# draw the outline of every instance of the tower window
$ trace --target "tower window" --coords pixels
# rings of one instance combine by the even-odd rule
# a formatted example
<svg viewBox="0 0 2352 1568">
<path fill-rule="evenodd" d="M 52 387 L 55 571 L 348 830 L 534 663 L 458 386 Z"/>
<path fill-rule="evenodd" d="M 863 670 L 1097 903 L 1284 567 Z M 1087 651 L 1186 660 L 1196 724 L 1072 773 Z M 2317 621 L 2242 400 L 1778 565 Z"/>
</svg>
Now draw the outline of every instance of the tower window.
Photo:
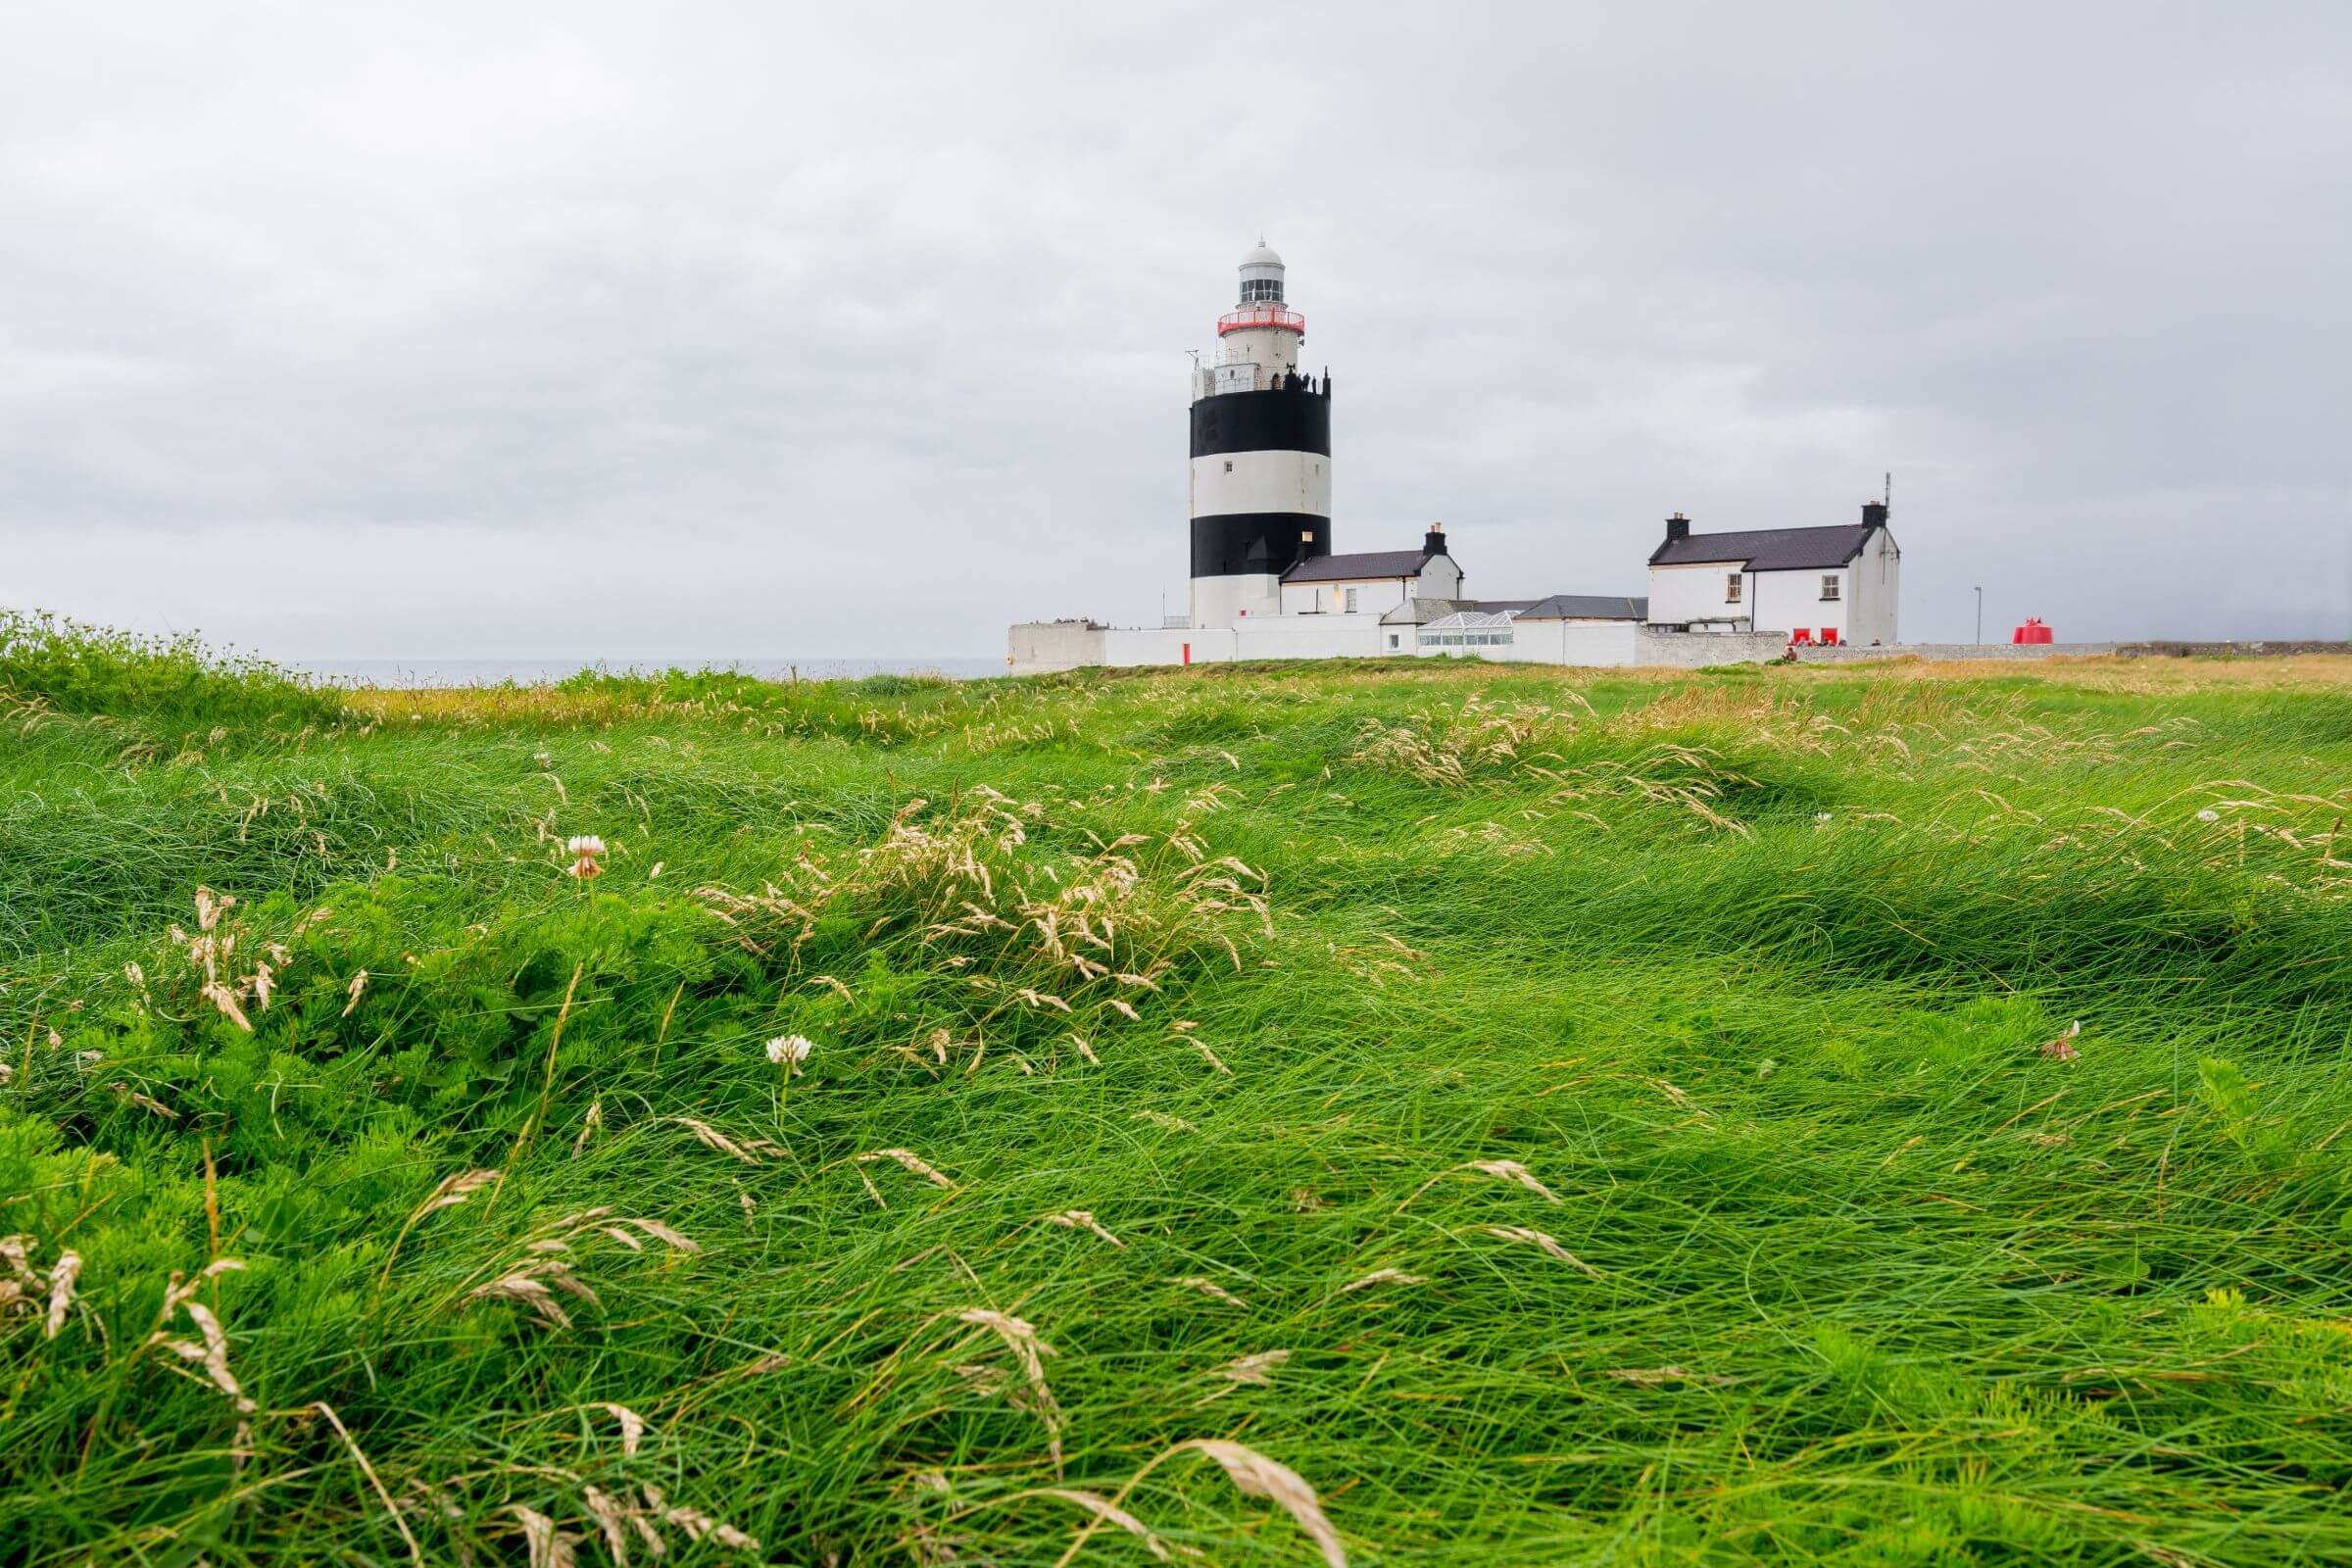
<svg viewBox="0 0 2352 1568">
<path fill-rule="evenodd" d="M 1283 282 L 1279 279 L 1245 279 L 1242 284 L 1241 303 L 1280 303 L 1283 298 Z"/>
</svg>

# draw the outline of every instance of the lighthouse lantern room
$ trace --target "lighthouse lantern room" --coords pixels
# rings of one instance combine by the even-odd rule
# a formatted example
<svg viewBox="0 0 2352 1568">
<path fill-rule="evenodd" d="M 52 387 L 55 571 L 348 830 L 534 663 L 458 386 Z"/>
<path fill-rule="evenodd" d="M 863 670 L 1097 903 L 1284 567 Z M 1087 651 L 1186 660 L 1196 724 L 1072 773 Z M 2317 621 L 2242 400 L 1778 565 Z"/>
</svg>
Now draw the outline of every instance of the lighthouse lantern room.
<svg viewBox="0 0 2352 1568">
<path fill-rule="evenodd" d="M 1191 410 L 1191 624 L 1197 628 L 1235 626 L 1250 617 L 1280 614 L 1282 573 L 1331 550 L 1330 390 L 1327 376 L 1320 381 L 1298 368 L 1306 320 L 1287 303 L 1284 263 L 1262 240 L 1242 259 L 1237 306 L 1218 320 L 1218 359 L 1196 369 Z"/>
</svg>

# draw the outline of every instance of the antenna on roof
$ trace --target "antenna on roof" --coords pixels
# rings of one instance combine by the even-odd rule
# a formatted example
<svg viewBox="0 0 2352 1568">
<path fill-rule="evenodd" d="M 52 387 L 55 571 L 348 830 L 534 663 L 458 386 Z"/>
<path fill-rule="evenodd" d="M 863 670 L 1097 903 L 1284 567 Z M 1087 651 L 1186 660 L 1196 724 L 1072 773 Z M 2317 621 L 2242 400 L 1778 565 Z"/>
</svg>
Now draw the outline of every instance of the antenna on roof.
<svg viewBox="0 0 2352 1568">
<path fill-rule="evenodd" d="M 1891 493 L 1891 474 L 1890 470 L 1885 473 L 1885 489 L 1882 503 L 1890 511 Z"/>
</svg>

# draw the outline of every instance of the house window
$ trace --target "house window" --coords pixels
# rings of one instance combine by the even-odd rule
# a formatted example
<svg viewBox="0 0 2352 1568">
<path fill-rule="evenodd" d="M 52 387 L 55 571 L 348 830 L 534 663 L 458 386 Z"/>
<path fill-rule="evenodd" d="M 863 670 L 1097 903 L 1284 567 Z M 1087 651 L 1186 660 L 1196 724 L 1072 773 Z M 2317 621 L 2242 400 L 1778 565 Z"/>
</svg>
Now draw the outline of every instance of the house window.
<svg viewBox="0 0 2352 1568">
<path fill-rule="evenodd" d="M 1740 573 L 1727 573 L 1726 584 L 1726 604 L 1737 604 L 1741 602 L 1742 594 L 1742 577 Z"/>
<path fill-rule="evenodd" d="M 1399 648 L 1399 634 L 1389 634 L 1388 641 L 1388 645 L 1391 650 Z"/>
<path fill-rule="evenodd" d="M 1355 612 L 1358 608 L 1358 592 L 1356 588 L 1350 587 L 1346 590 L 1345 601 L 1345 610 L 1348 612 Z"/>
<path fill-rule="evenodd" d="M 1228 459 L 1224 461 L 1223 471 L 1230 473 L 1234 470 L 1234 466 L 1232 460 Z"/>
<path fill-rule="evenodd" d="M 1839 576 L 1834 573 L 1823 575 L 1821 586 L 1821 600 L 1825 602 L 1838 601 L 1841 596 Z"/>
</svg>

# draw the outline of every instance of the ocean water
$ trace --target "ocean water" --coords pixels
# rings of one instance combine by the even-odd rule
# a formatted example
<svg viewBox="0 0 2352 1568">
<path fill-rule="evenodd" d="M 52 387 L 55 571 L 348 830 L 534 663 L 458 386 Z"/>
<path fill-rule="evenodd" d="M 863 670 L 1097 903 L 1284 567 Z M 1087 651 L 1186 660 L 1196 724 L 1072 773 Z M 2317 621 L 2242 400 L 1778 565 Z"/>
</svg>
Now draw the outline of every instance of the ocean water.
<svg viewBox="0 0 2352 1568">
<path fill-rule="evenodd" d="M 673 667 L 736 671 L 767 679 L 841 680 L 879 674 L 935 675 L 962 679 L 1004 674 L 1004 661 L 984 658 L 872 659 L 817 657 L 695 661 L 610 661 L 576 657 L 572 658 L 500 659 L 284 660 L 285 665 L 335 683 L 407 688 L 534 684 L 561 680 L 592 667 L 614 673 L 651 673 Z"/>
</svg>

